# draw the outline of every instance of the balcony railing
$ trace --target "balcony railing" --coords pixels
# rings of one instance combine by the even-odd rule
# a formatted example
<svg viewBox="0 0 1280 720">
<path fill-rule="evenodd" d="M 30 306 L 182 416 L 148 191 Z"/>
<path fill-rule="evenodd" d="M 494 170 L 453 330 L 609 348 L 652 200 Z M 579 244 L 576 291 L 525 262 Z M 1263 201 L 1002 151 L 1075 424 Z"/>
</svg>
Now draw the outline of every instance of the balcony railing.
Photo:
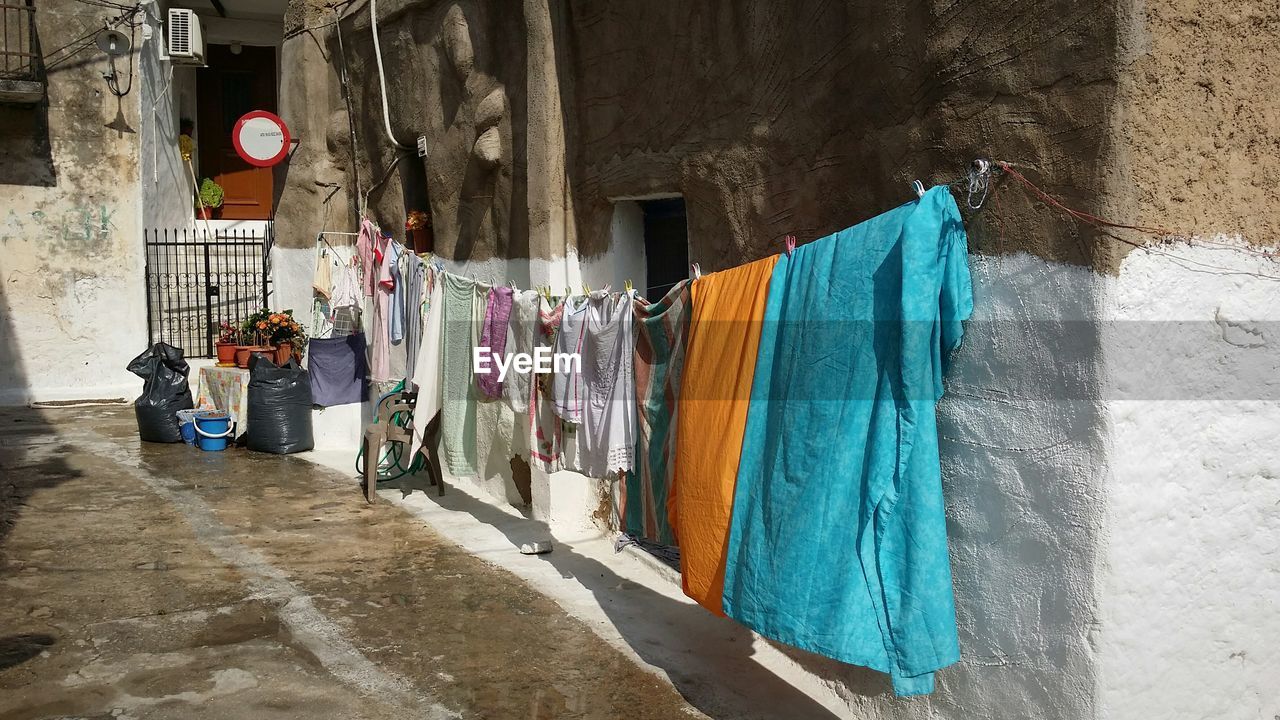
<svg viewBox="0 0 1280 720">
<path fill-rule="evenodd" d="M 38 66 L 34 38 L 34 7 L 16 0 L 0 3 L 0 79 L 11 80 L 38 80 L 37 73 Z"/>
<path fill-rule="evenodd" d="M 42 66 L 38 53 L 39 46 L 35 38 L 35 9 L 28 0 L 0 0 L 0 103 L 38 103 L 44 96 L 44 81 L 40 74 Z"/>
</svg>

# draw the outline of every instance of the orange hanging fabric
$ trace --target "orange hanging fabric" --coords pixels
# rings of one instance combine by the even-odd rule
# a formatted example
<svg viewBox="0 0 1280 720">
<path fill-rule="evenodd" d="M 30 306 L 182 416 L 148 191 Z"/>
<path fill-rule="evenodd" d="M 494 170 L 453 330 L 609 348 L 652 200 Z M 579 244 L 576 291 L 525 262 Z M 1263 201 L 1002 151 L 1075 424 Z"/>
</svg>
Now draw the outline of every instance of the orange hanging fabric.
<svg viewBox="0 0 1280 720">
<path fill-rule="evenodd" d="M 677 441 L 674 478 L 666 509 L 680 547 L 683 591 L 708 610 L 723 616 L 722 599 L 732 502 L 769 285 L 777 255 L 702 277 L 691 283 L 692 311 L 681 392 L 678 404 Z"/>
</svg>

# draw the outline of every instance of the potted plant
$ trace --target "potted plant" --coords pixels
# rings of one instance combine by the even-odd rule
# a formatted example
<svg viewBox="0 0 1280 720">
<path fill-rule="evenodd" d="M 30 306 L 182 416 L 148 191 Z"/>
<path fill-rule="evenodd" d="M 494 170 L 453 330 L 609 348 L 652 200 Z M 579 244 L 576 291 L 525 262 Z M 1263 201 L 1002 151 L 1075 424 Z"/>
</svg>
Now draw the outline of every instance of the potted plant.
<svg viewBox="0 0 1280 720">
<path fill-rule="evenodd" d="M 218 215 L 224 200 L 224 189 L 210 178 L 204 178 L 199 189 L 199 211 L 202 219 L 207 220 Z"/>
<path fill-rule="evenodd" d="M 303 328 L 293 317 L 293 310 L 289 309 L 278 313 L 273 313 L 269 315 L 266 322 L 270 340 L 276 347 L 275 361 L 277 365 L 284 365 L 292 357 L 296 355 L 301 360 L 301 348 L 305 342 L 306 337 Z"/>
<path fill-rule="evenodd" d="M 221 367 L 230 367 L 236 365 L 236 351 L 238 343 L 239 332 L 230 322 L 222 321 L 219 325 L 219 336 L 215 344 L 217 353 L 217 365 Z"/>
<path fill-rule="evenodd" d="M 248 317 L 242 324 L 240 333 L 242 345 L 237 347 L 237 367 L 247 368 L 249 360 L 253 353 L 274 353 L 274 347 L 269 344 L 270 338 L 269 324 L 268 320 L 272 313 L 268 308 L 263 308 Z"/>
<path fill-rule="evenodd" d="M 406 224 L 406 232 L 409 237 L 409 243 L 416 253 L 433 252 L 433 235 L 430 215 L 420 210 L 413 210 L 408 213 Z"/>
</svg>

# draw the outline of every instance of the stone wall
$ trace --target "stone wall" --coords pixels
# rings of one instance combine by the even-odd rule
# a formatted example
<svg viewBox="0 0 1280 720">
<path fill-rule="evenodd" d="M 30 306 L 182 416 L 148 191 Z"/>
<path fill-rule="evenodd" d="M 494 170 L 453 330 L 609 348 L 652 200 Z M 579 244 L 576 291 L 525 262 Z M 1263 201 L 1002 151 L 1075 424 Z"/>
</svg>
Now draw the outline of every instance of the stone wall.
<svg viewBox="0 0 1280 720">
<path fill-rule="evenodd" d="M 48 80 L 46 101 L 36 106 L 0 106 L 0 405 L 72 398 L 121 398 L 135 396 L 141 383 L 123 369 L 129 360 L 146 346 L 142 240 L 139 228 L 139 79 L 136 56 L 116 61 L 125 85 L 131 61 L 135 77 L 131 93 L 120 100 L 110 93 L 101 75 L 108 69 L 106 56 L 92 46 L 93 32 L 117 12 L 69 0 L 52 0 L 37 4 L 36 33 Z M 89 48 L 74 53 L 88 38 Z"/>
</svg>

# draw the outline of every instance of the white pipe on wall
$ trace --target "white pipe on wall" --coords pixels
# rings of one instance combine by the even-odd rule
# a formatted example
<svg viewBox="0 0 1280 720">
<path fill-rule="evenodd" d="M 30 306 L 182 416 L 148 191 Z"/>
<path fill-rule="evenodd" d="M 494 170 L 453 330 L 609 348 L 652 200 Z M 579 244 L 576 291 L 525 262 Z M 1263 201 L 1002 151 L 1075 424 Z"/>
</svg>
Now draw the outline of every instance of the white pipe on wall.
<svg viewBox="0 0 1280 720">
<path fill-rule="evenodd" d="M 381 95 L 381 104 L 385 131 L 389 141 L 394 147 L 407 150 L 408 147 L 398 142 L 393 135 L 389 118 L 389 110 L 384 69 L 378 30 L 378 21 L 377 0 L 370 0 L 371 28 L 375 53 L 376 66 L 378 71 Z"/>
</svg>

